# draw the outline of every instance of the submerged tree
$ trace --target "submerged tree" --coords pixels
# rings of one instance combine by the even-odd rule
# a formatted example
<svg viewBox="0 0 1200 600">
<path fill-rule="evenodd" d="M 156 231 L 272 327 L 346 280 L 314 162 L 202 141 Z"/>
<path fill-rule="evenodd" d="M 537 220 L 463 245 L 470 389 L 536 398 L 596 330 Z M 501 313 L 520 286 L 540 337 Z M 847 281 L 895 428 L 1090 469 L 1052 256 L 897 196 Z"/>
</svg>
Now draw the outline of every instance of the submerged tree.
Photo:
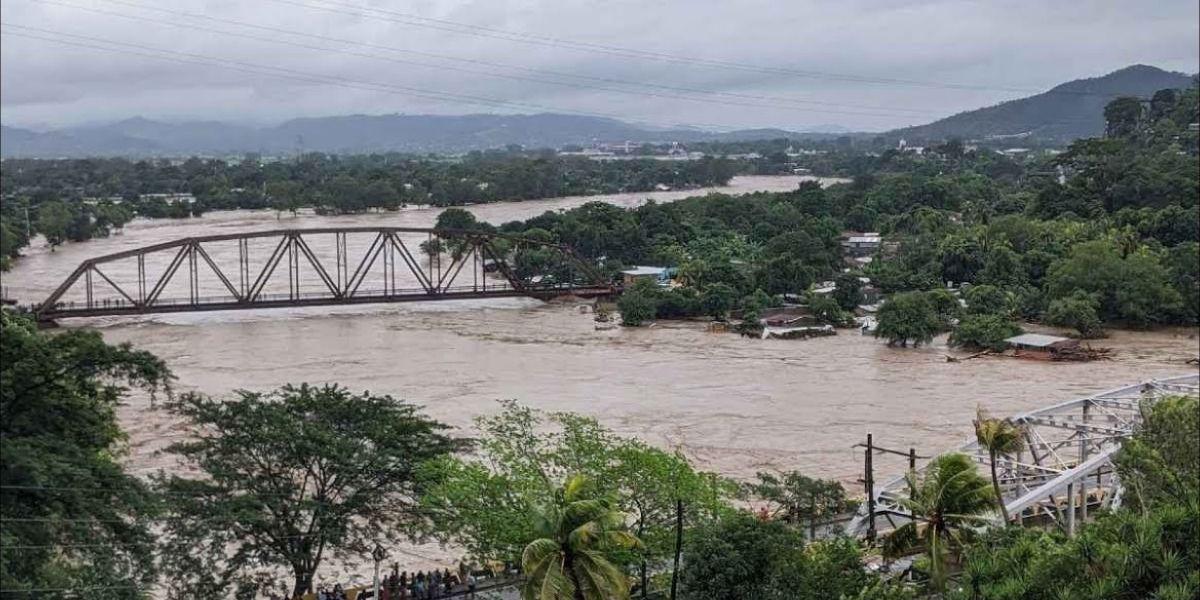
<svg viewBox="0 0 1200 600">
<path fill-rule="evenodd" d="M 1021 327 L 1004 316 L 996 314 L 973 314 L 963 318 L 954 329 L 949 338 L 948 343 L 953 346 L 963 346 L 1000 351 L 1007 346 L 1006 339 L 1022 333 Z"/>
<path fill-rule="evenodd" d="M 878 311 L 878 326 L 875 331 L 874 336 L 888 339 L 888 345 L 898 345 L 906 348 L 910 342 L 915 346 L 930 342 L 935 334 L 943 327 L 938 311 L 924 292 L 908 292 L 893 295 Z"/>
<path fill-rule="evenodd" d="M 596 494 L 582 475 L 573 475 L 555 493 L 553 502 L 543 507 L 536 517 L 538 538 L 530 542 L 523 551 L 521 562 L 526 578 L 522 591 L 523 600 L 620 600 L 629 597 L 630 579 L 610 557 L 610 553 L 635 549 L 642 543 L 624 528 L 625 515 L 614 508 L 613 500 Z"/>
<path fill-rule="evenodd" d="M 169 576 L 167 590 L 172 598 L 224 596 L 231 586 L 241 590 L 254 589 L 256 569 L 284 566 L 293 573 L 293 595 L 311 592 L 315 572 L 328 554 L 366 553 L 378 542 L 393 542 L 399 534 L 410 533 L 424 521 L 416 507 L 419 490 L 415 473 L 423 462 L 446 455 L 462 446 L 442 433 L 448 427 L 425 416 L 414 406 L 386 396 L 352 393 L 338 385 L 312 386 L 303 384 L 265 393 L 240 391 L 235 398 L 218 400 L 190 393 L 169 404 L 169 409 L 195 427 L 196 438 L 172 444 L 167 450 L 182 460 L 185 470 L 199 471 L 203 477 L 160 476 L 158 484 L 168 499 L 162 561 Z"/>
</svg>

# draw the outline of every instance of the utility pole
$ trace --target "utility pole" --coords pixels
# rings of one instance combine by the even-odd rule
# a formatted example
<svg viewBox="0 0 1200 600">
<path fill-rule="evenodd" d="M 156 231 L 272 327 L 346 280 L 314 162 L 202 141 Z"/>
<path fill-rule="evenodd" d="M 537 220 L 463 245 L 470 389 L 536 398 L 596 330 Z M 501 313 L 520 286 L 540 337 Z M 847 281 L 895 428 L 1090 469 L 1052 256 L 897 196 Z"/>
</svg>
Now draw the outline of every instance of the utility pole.
<svg viewBox="0 0 1200 600">
<path fill-rule="evenodd" d="M 381 591 L 380 586 L 380 578 L 379 569 L 381 561 L 386 557 L 386 553 L 381 545 L 377 544 L 372 553 L 372 557 L 374 561 L 373 593 L 372 600 L 379 600 Z"/>
<path fill-rule="evenodd" d="M 871 433 L 867 433 L 866 447 L 864 451 L 864 476 L 865 490 L 867 498 L 868 512 L 868 529 L 866 537 L 869 542 L 873 542 L 876 538 L 875 501 L 873 471 L 873 437 Z"/>
<path fill-rule="evenodd" d="M 672 575 L 670 591 L 670 600 L 676 600 L 677 589 L 683 532 L 683 521 L 684 511 L 682 499 L 677 499 L 676 508 L 676 537 L 675 542 L 674 565 Z"/>
<path fill-rule="evenodd" d="M 868 432 L 866 444 L 855 444 L 854 447 L 864 447 L 864 475 L 861 481 L 864 483 L 868 512 L 868 529 L 866 537 L 870 542 L 876 538 L 877 531 L 875 518 L 876 510 L 873 470 L 873 454 L 878 453 L 886 453 L 906 457 L 908 461 L 909 471 L 916 471 L 916 459 L 921 458 L 930 458 L 926 456 L 920 456 L 916 454 L 915 448 L 910 447 L 907 452 L 876 446 L 873 441 L 873 435 Z"/>
</svg>

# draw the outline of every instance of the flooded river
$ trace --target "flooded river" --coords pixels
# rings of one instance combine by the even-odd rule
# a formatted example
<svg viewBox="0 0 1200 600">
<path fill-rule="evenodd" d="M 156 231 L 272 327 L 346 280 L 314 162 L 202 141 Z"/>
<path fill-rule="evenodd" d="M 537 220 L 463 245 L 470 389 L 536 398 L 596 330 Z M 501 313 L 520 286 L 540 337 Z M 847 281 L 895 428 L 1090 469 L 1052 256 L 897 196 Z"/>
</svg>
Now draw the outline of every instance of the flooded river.
<svg viewBox="0 0 1200 600">
<path fill-rule="evenodd" d="M 642 328 L 596 331 L 591 317 L 573 303 L 510 299 L 154 316 L 145 318 L 79 320 L 65 325 L 97 327 L 110 342 L 129 341 L 164 358 L 178 375 L 180 388 L 221 395 L 238 388 L 264 390 L 287 383 L 336 381 L 353 389 L 387 393 L 423 405 L 434 417 L 467 429 L 473 416 L 497 411 L 496 399 L 514 398 L 534 407 L 591 414 L 618 432 L 682 450 L 704 468 L 745 479 L 760 470 L 797 469 L 809 475 L 839 478 L 856 490 L 862 453 L 850 447 L 871 431 L 879 445 L 931 453 L 950 449 L 971 435 L 971 420 L 978 404 L 1002 416 L 1146 378 L 1186 373 L 1196 368 L 1184 363 L 1197 352 L 1196 330 L 1179 328 L 1149 332 L 1117 332 L 1102 344 L 1116 348 L 1115 360 L 1074 365 L 990 357 L 948 364 L 944 337 L 924 349 L 893 349 L 854 330 L 806 341 L 760 340 L 707 332 L 703 323 L 677 322 Z M 85 258 L 188 236 L 283 227 L 371 225 L 430 226 L 439 209 L 420 208 L 393 213 L 331 217 L 303 216 L 277 221 L 274 212 L 226 212 L 184 221 L 137 221 L 113 238 L 68 245 L 54 252 L 32 247 L 5 278 L 6 289 L 23 300 L 42 299 Z M 137 396 L 119 414 L 130 435 L 130 465 L 138 473 L 169 466 L 155 451 L 181 434 L 178 426 Z M 562 198 L 470 207 L 479 218 L 498 224 L 598 198 Z M 724 192 L 793 189 L 799 177 L 739 177 Z M 649 197 L 665 202 L 699 192 L 608 195 L 599 199 L 630 207 Z M 904 467 L 880 459 L 884 477 Z"/>
</svg>

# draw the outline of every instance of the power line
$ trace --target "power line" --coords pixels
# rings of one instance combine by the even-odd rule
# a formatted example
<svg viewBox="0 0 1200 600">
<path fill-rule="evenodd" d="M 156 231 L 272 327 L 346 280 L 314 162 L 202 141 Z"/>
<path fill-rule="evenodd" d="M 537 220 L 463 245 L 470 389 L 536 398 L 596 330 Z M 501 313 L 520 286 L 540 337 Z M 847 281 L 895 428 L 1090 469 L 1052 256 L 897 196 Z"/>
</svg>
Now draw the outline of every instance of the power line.
<svg viewBox="0 0 1200 600">
<path fill-rule="evenodd" d="M 478 96 L 358 80 L 336 76 L 308 74 L 298 70 L 170 50 L 94 37 L 4 22 L 2 26 L 79 40 L 84 42 L 11 31 L 7 34 L 73 46 L 189 64 L 220 67 L 255 74 L 346 88 L 411 96 L 442 101 L 447 100 L 496 108 L 513 107 L 564 114 L 570 114 L 653 124 L 652 121 L 609 113 L 577 110 L 568 110 L 529 103 L 497 99 Z M 686 126 L 729 130 L 739 128 L 728 125 L 704 123 L 694 123 Z M 117 48 L 96 44 L 108 44 Z"/>
<path fill-rule="evenodd" d="M 0 493 L 7 490 L 26 491 L 46 491 L 92 493 L 118 493 L 132 491 L 128 489 L 117 488 L 18 485 L 0 485 Z M 238 494 L 238 498 L 250 498 L 254 497 L 269 498 L 284 498 L 317 506 L 338 504 L 333 500 L 324 500 L 296 498 L 291 494 L 279 492 L 246 492 Z M 180 496 L 198 496 L 219 495 L 222 491 L 213 492 L 200 490 L 191 491 L 174 490 L 157 490 L 152 493 L 157 495 Z M 406 507 L 403 512 L 415 514 L 445 514 L 445 510 L 418 506 Z M 40 520 L 55 521 L 55 519 L 29 518 L 31 522 Z M 10 521 L 18 519 L 3 517 L 0 521 Z M 104 522 L 97 519 L 88 519 L 94 522 Z"/>
<path fill-rule="evenodd" d="M 76 592 L 93 591 L 116 590 L 131 590 L 144 589 L 143 586 L 122 585 L 124 586 L 98 586 L 59 588 L 0 589 L 0 594 L 23 594 L 38 593 L 61 592 Z"/>
<path fill-rule="evenodd" d="M 639 96 L 681 100 L 731 106 L 778 109 L 803 112 L 893 118 L 915 116 L 910 114 L 887 114 L 804 108 L 792 106 L 739 102 L 711 98 L 631 90 L 559 81 L 549 79 L 509 75 L 487 71 L 468 69 L 401 59 L 375 54 L 305 44 L 189 24 L 185 24 L 81 6 L 53 0 L 30 0 L 35 1 L 134 20 L 215 33 L 229 36 L 326 52 L 331 52 L 402 64 L 468 73 L 481 76 L 532 82 L 581 89 L 590 89 Z M 151 10 L 237 24 L 244 27 L 259 28 L 255 25 L 150 7 L 142 7 Z M 356 42 L 321 36 L 310 36 L 302 32 L 287 32 L 291 35 L 334 40 L 345 43 L 364 45 Z M 128 4 L 115 0 L 104 0 L 119 4 Z"/>
<path fill-rule="evenodd" d="M 500 29 L 417 15 L 333 0 L 321 0 L 317 3 L 293 0 L 269 0 L 277 3 L 365 18 L 371 18 L 406 25 L 480 37 L 491 38 L 520 43 L 664 62 L 795 77 L 859 83 L 1014 93 L 1041 93 L 1045 91 L 1028 88 L 992 86 L 864 76 L 758 65 L 753 64 L 695 57 L 601 44 Z M 1060 90 L 1053 93 L 1111 97 L 1115 95 L 1080 91 Z M 327 5 L 344 7 L 352 10 L 333 8 Z"/>
<path fill-rule="evenodd" d="M 641 87 L 693 94 L 781 103 L 786 105 L 732 103 L 709 98 L 665 94 L 560 81 L 556 80 L 450 67 L 444 65 L 397 59 L 373 54 L 356 53 L 334 48 L 306 46 L 283 40 L 257 37 L 222 30 L 205 28 L 89 7 L 53 0 L 29 0 L 124 18 L 197 29 L 271 43 L 291 45 L 329 52 L 334 52 L 432 68 L 451 70 L 492 77 L 627 94 L 743 106 L 803 110 L 789 104 L 885 111 L 897 114 L 880 114 L 834 111 L 808 111 L 867 116 L 894 117 L 942 114 L 932 110 L 832 102 L 775 96 L 726 92 L 707 89 L 666 85 L 623 79 L 591 76 L 460 57 L 363 42 L 194 13 L 173 10 L 120 0 L 101 0 L 103 2 L 193 19 L 197 19 L 301 37 L 377 49 L 493 68 L 508 69 L 542 75 L 611 84 Z"/>
</svg>

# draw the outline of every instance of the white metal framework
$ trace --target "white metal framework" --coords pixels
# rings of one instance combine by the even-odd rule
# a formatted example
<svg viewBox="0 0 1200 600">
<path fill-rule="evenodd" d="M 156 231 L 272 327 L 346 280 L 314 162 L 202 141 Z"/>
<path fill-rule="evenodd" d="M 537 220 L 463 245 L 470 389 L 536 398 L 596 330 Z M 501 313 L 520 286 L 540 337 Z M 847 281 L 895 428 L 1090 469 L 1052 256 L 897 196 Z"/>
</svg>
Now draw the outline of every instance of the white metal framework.
<svg viewBox="0 0 1200 600">
<path fill-rule="evenodd" d="M 1141 419 L 1142 405 L 1165 396 L 1200 394 L 1200 376 L 1195 374 L 1148 381 L 1057 404 L 1013 417 L 1012 421 L 1024 427 L 1026 447 L 1015 456 L 999 458 L 996 465 L 1004 502 L 1012 519 L 1048 521 L 1056 524 L 1069 534 L 1074 534 L 1076 519 L 1086 519 L 1090 510 L 1119 505 L 1122 491 L 1112 460 L 1122 443 L 1134 430 Z M 852 535 L 873 535 L 875 531 L 892 529 L 906 523 L 911 517 L 900 501 L 908 492 L 903 475 L 876 489 L 873 502 L 867 501 L 847 528 Z M 989 453 L 973 440 L 958 448 L 986 469 L 990 467 Z M 919 466 L 916 472 L 921 473 L 926 466 Z"/>
</svg>

